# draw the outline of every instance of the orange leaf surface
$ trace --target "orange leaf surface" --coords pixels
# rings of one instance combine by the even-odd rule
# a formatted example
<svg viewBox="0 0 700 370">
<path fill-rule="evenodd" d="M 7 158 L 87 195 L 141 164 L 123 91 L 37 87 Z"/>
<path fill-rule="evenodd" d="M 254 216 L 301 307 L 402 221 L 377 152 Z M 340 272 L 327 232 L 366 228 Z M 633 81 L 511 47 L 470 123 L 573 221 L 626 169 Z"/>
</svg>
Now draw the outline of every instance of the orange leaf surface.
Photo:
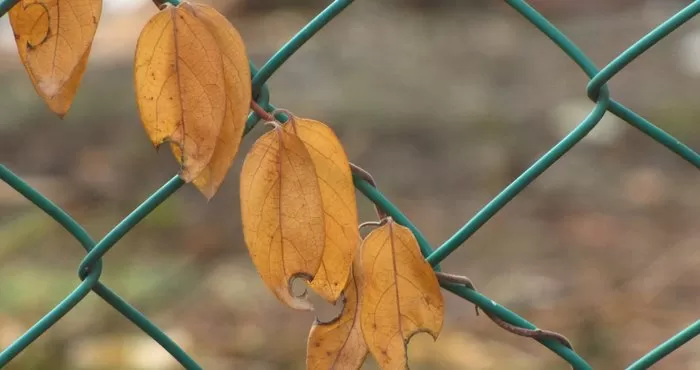
<svg viewBox="0 0 700 370">
<path fill-rule="evenodd" d="M 141 32 L 136 46 L 134 79 L 138 107 L 143 125 L 153 145 L 157 147 L 167 141 L 180 147 L 182 169 L 180 175 L 184 181 L 191 182 L 206 168 L 213 156 L 227 107 L 227 100 L 222 53 L 215 37 L 203 22 L 192 14 L 192 7 L 183 5 L 176 7 L 168 6 L 150 19 Z"/>
<path fill-rule="evenodd" d="M 285 130 L 296 134 L 304 143 L 314 164 L 319 183 L 325 216 L 325 244 L 322 262 L 317 274 L 310 283 L 311 288 L 328 301 L 332 303 L 337 301 L 346 285 L 360 236 L 358 230 L 358 219 L 355 192 L 350 167 L 347 156 L 339 140 L 330 127 L 318 121 L 307 119 L 295 118 L 284 125 Z"/>
<path fill-rule="evenodd" d="M 382 369 L 407 369 L 407 357 L 406 346 L 411 336 L 419 332 L 427 332 L 436 340 L 443 325 L 444 304 L 438 281 L 430 265 L 424 260 L 415 237 L 409 229 L 395 223 L 390 218 L 386 224 L 372 231 L 363 242 L 361 254 L 363 288 L 362 292 L 361 325 L 364 337 L 370 351 Z"/>
<path fill-rule="evenodd" d="M 368 353 L 367 346 L 363 337 L 360 325 L 361 294 L 362 282 L 359 270 L 358 258 L 354 264 L 344 291 L 343 310 L 339 316 L 330 322 L 324 323 L 318 321 L 314 322 L 309 334 L 307 349 L 306 367 L 310 370 L 332 369 L 336 370 L 359 369 L 363 363 Z"/>
<path fill-rule="evenodd" d="M 291 282 L 296 276 L 311 280 L 320 266 L 324 243 L 324 214 L 319 186 L 312 160 L 302 141 L 294 135 L 277 128 L 259 137 L 245 158 L 241 174 L 240 196 L 244 238 L 251 257 L 262 279 L 281 301 L 294 309 L 311 310 L 312 306 L 305 297 L 296 297 L 291 294 Z"/>
<path fill-rule="evenodd" d="M 251 97 L 251 75 L 245 46 L 240 35 L 227 19 L 215 9 L 208 5 L 183 3 L 183 6 L 189 6 L 194 16 L 202 22 L 216 40 L 222 54 L 226 100 L 226 108 L 220 132 L 217 138 L 215 149 L 210 161 L 199 175 L 192 182 L 203 195 L 208 199 L 212 198 L 224 180 L 238 151 L 250 107 Z M 177 159 L 182 157 L 178 145 L 170 145 Z"/>
<path fill-rule="evenodd" d="M 35 1 L 22 0 L 10 10 L 10 19 L 15 37 L 20 59 L 24 65 L 37 92 L 54 112 L 61 117 L 65 116 L 71 105 L 85 70 L 91 47 L 100 17 L 102 8 L 102 0 L 57 0 Z"/>
</svg>

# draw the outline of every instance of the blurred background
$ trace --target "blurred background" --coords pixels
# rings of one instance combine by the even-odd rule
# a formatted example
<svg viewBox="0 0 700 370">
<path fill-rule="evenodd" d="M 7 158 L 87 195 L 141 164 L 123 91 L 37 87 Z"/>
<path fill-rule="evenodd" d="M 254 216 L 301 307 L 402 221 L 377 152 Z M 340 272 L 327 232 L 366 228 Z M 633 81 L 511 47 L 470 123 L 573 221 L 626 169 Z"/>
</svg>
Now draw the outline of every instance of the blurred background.
<svg viewBox="0 0 700 370">
<path fill-rule="evenodd" d="M 435 247 L 442 243 L 510 182 L 580 122 L 594 106 L 584 95 L 588 79 L 566 55 L 505 3 L 489 1 L 388 0 L 357 1 L 294 55 L 269 81 L 273 104 L 326 122 L 338 132 L 351 160 L 373 173 L 382 191 L 410 217 Z M 595 369 L 621 369 L 698 318 L 700 299 L 700 171 L 609 113 L 590 135 L 517 197 L 443 263 L 444 270 L 469 276 L 483 293 L 543 328 L 563 333 Z M 266 128 L 259 126 L 247 137 L 223 187 L 209 203 L 192 186 L 186 186 L 142 222 L 105 256 L 102 281 L 148 316 L 207 369 L 303 369 L 307 334 L 315 314 L 287 309 L 274 298 L 257 276 L 242 240 L 238 193 L 238 174 L 245 151 Z M 0 161 L 71 213 L 97 240 L 178 171 L 169 150 L 153 151 L 137 116 L 132 79 L 132 60 L 139 31 L 156 10 L 149 0 L 106 1 L 87 71 L 72 108 L 63 121 L 52 115 L 34 91 L 17 55 L 7 16 L 0 20 Z M 78 285 L 76 270 L 85 252 L 67 233 L 8 186 L 0 184 L 0 348 L 5 348 Z M 12 362 L 7 369 L 177 369 L 181 367 L 163 349 L 95 295 L 91 295 Z M 609 82 L 613 97 L 699 151 L 700 18 L 695 18 L 655 46 Z M 424 333 L 413 338 L 409 348 L 411 369 L 568 369 L 563 361 L 534 341 L 504 332 L 483 315 L 476 317 L 472 305 L 445 292 L 447 317 L 437 344 Z M 691 1 L 591 0 L 531 0 L 532 4 L 575 42 L 601 67 Z M 240 30 L 253 61 L 259 66 L 329 2 L 324 0 L 209 0 Z M 658 364 L 657 369 L 700 369 L 700 341 L 692 341 Z M 374 218 L 370 202 L 357 197 L 362 221 Z M 316 300 L 320 318 L 328 319 L 340 309 Z M 377 368 L 371 358 L 365 367 Z"/>
</svg>

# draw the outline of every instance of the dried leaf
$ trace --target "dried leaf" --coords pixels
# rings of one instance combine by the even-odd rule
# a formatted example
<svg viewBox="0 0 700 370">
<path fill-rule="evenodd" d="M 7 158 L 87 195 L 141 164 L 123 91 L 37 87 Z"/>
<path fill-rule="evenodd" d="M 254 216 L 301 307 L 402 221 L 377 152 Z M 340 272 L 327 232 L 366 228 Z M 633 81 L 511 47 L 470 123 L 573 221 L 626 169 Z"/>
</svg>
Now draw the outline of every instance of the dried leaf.
<svg viewBox="0 0 700 370">
<path fill-rule="evenodd" d="M 332 303 L 337 301 L 346 285 L 359 238 L 355 190 L 347 156 L 339 140 L 330 127 L 318 121 L 307 119 L 295 118 L 283 126 L 285 130 L 296 134 L 304 143 L 313 161 L 318 178 L 325 214 L 325 244 L 321 266 L 310 285 L 320 296 Z"/>
<path fill-rule="evenodd" d="M 312 160 L 302 141 L 294 135 L 277 128 L 259 137 L 245 158 L 241 174 L 240 196 L 244 238 L 252 259 L 262 279 L 281 301 L 293 308 L 303 310 L 312 310 L 310 302 L 303 297 L 294 297 L 291 293 L 291 282 L 296 276 L 311 280 L 320 266 L 324 243 L 324 216 L 320 191 Z"/>
<path fill-rule="evenodd" d="M 343 293 L 343 310 L 339 316 L 330 322 L 324 323 L 318 321 L 314 322 L 309 334 L 306 364 L 307 369 L 330 369 L 339 370 L 359 369 L 363 363 L 368 353 L 367 346 L 363 337 L 360 325 L 361 295 L 362 280 L 359 271 L 359 253 L 348 279 L 347 286 Z"/>
<path fill-rule="evenodd" d="M 182 165 L 181 176 L 184 181 L 190 182 L 204 170 L 213 156 L 227 106 L 227 102 L 222 55 L 216 39 L 202 21 L 192 14 L 192 7 L 183 5 L 176 7 L 168 6 L 150 19 L 141 32 L 137 44 L 135 58 L 135 87 L 141 120 L 152 143 L 157 147 L 166 141 L 180 146 L 182 155 L 179 160 Z"/>
<path fill-rule="evenodd" d="M 100 17 L 102 8 L 102 0 L 55 0 L 33 1 L 23 0 L 10 9 L 10 19 L 17 45 L 19 55 L 37 92 L 46 102 L 52 110 L 61 117 L 65 116 L 71 105 L 85 70 L 91 47 Z"/>
<path fill-rule="evenodd" d="M 208 199 L 212 198 L 224 180 L 238 151 L 250 107 L 252 91 L 251 86 L 251 75 L 245 46 L 240 35 L 227 19 L 215 9 L 208 5 L 183 3 L 183 6 L 190 6 L 195 17 L 200 20 L 214 37 L 220 49 L 223 59 L 224 80 L 226 96 L 226 108 L 220 132 L 217 138 L 215 149 L 210 161 L 199 175 L 192 181 L 199 191 Z M 182 157 L 178 145 L 170 145 L 177 159 Z"/>
<path fill-rule="evenodd" d="M 407 369 L 407 357 L 406 346 L 411 336 L 418 332 L 427 332 L 436 340 L 443 324 L 443 299 L 437 279 L 431 267 L 422 256 L 417 242 L 410 229 L 394 223 L 390 218 L 386 224 L 372 231 L 364 240 L 361 253 L 363 287 L 362 294 L 361 325 L 364 337 L 370 351 L 382 369 Z"/>
<path fill-rule="evenodd" d="M 76 93 L 78 89 L 83 75 L 87 66 L 88 58 L 90 53 L 90 49 L 89 47 L 85 54 L 76 68 L 73 74 L 65 84 L 63 89 L 56 96 L 47 96 L 40 90 L 36 89 L 37 93 L 43 98 L 52 111 L 62 118 L 66 115 L 71 106 Z M 28 74 L 35 88 L 37 86 L 37 82 L 32 74 Z"/>
</svg>

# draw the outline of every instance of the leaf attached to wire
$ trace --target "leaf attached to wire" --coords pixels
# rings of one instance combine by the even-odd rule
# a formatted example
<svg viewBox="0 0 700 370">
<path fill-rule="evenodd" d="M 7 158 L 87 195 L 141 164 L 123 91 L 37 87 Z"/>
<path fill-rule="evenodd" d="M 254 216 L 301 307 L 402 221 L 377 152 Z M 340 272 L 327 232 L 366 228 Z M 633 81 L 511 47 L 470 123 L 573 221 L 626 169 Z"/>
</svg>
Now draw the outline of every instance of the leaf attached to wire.
<svg viewBox="0 0 700 370">
<path fill-rule="evenodd" d="M 15 36 L 19 57 L 26 69 L 36 91 L 44 100 L 53 112 L 62 117 L 66 115 L 76 94 L 86 67 L 92 44 L 100 18 L 102 9 L 102 0 L 21 0 L 9 12 L 11 25 Z"/>
<path fill-rule="evenodd" d="M 311 310 L 312 306 L 305 296 L 295 296 L 290 292 L 293 278 L 300 277 L 312 280 L 320 267 L 325 237 L 323 204 L 313 162 L 303 142 L 296 136 L 278 127 L 258 138 L 244 160 L 240 181 L 240 196 L 244 238 L 251 257 L 262 279 L 280 301 L 295 309 Z"/>
<path fill-rule="evenodd" d="M 310 287 L 327 301 L 333 303 L 337 301 L 346 285 L 360 237 L 358 230 L 358 218 L 355 193 L 349 161 L 342 145 L 331 128 L 321 122 L 303 118 L 293 117 L 283 126 L 286 131 L 297 135 L 307 148 L 314 165 L 322 197 L 325 220 L 325 242 L 322 262 L 317 274 L 310 283 Z"/>
<path fill-rule="evenodd" d="M 410 337 L 419 332 L 427 332 L 436 340 L 440 332 L 443 324 L 444 303 L 438 281 L 431 267 L 422 256 L 416 239 L 410 230 L 388 218 L 387 222 L 367 235 L 362 245 L 361 258 L 362 269 L 361 277 L 364 282 L 361 299 L 363 303 L 360 313 L 362 331 L 369 350 L 382 369 L 407 369 L 407 345 Z"/>
<path fill-rule="evenodd" d="M 189 184 L 203 172 L 212 159 L 227 109 L 227 97 L 225 73 L 221 49 L 217 40 L 205 23 L 194 14 L 193 7 L 183 2 L 179 7 L 167 6 L 152 17 L 142 30 L 137 43 L 134 65 L 135 69 L 134 77 L 138 108 L 143 125 L 153 145 L 157 147 L 166 142 L 179 146 L 180 162 L 182 166 L 180 177 Z"/>
<path fill-rule="evenodd" d="M 245 46 L 239 33 L 224 16 L 211 6 L 202 4 L 184 2 L 182 6 L 188 6 L 195 18 L 201 21 L 214 38 L 220 50 L 222 56 L 224 81 L 226 100 L 226 107 L 221 128 L 216 140 L 214 151 L 210 160 L 202 171 L 192 182 L 203 195 L 209 200 L 213 197 L 224 180 L 237 154 L 250 108 L 251 98 L 251 74 Z M 176 158 L 182 158 L 182 154 L 178 145 L 170 144 Z"/>
</svg>

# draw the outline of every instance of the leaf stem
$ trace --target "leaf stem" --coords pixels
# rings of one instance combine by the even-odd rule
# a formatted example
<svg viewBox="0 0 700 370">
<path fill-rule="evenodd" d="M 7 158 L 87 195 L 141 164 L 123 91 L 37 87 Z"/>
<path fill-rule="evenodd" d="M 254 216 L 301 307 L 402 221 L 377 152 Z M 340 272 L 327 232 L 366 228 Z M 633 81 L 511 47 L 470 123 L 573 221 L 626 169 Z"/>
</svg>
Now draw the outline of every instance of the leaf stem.
<svg viewBox="0 0 700 370">
<path fill-rule="evenodd" d="M 355 175 L 364 180 L 376 189 L 378 188 L 374 179 L 370 173 L 364 169 L 358 166 L 353 163 L 350 163 L 351 170 Z M 386 212 L 375 203 L 375 208 L 379 221 L 385 220 L 388 216 Z"/>
<path fill-rule="evenodd" d="M 276 121 L 275 117 L 264 109 L 256 102 L 254 101 L 255 100 L 251 101 L 251 108 L 253 111 L 257 116 L 265 121 Z"/>
<path fill-rule="evenodd" d="M 573 347 L 568 339 L 564 336 L 558 333 L 552 331 L 540 329 L 529 329 L 518 327 L 507 322 L 494 314 L 491 313 L 487 310 L 483 310 L 492 321 L 505 330 L 516 335 L 540 340 L 545 339 L 554 339 L 573 351 Z M 464 276 L 440 272 L 435 272 L 436 276 L 441 284 L 457 284 L 462 285 L 472 290 L 476 291 L 475 285 L 473 283 L 468 277 Z M 477 308 L 477 316 L 478 314 L 478 305 Z"/>
</svg>

